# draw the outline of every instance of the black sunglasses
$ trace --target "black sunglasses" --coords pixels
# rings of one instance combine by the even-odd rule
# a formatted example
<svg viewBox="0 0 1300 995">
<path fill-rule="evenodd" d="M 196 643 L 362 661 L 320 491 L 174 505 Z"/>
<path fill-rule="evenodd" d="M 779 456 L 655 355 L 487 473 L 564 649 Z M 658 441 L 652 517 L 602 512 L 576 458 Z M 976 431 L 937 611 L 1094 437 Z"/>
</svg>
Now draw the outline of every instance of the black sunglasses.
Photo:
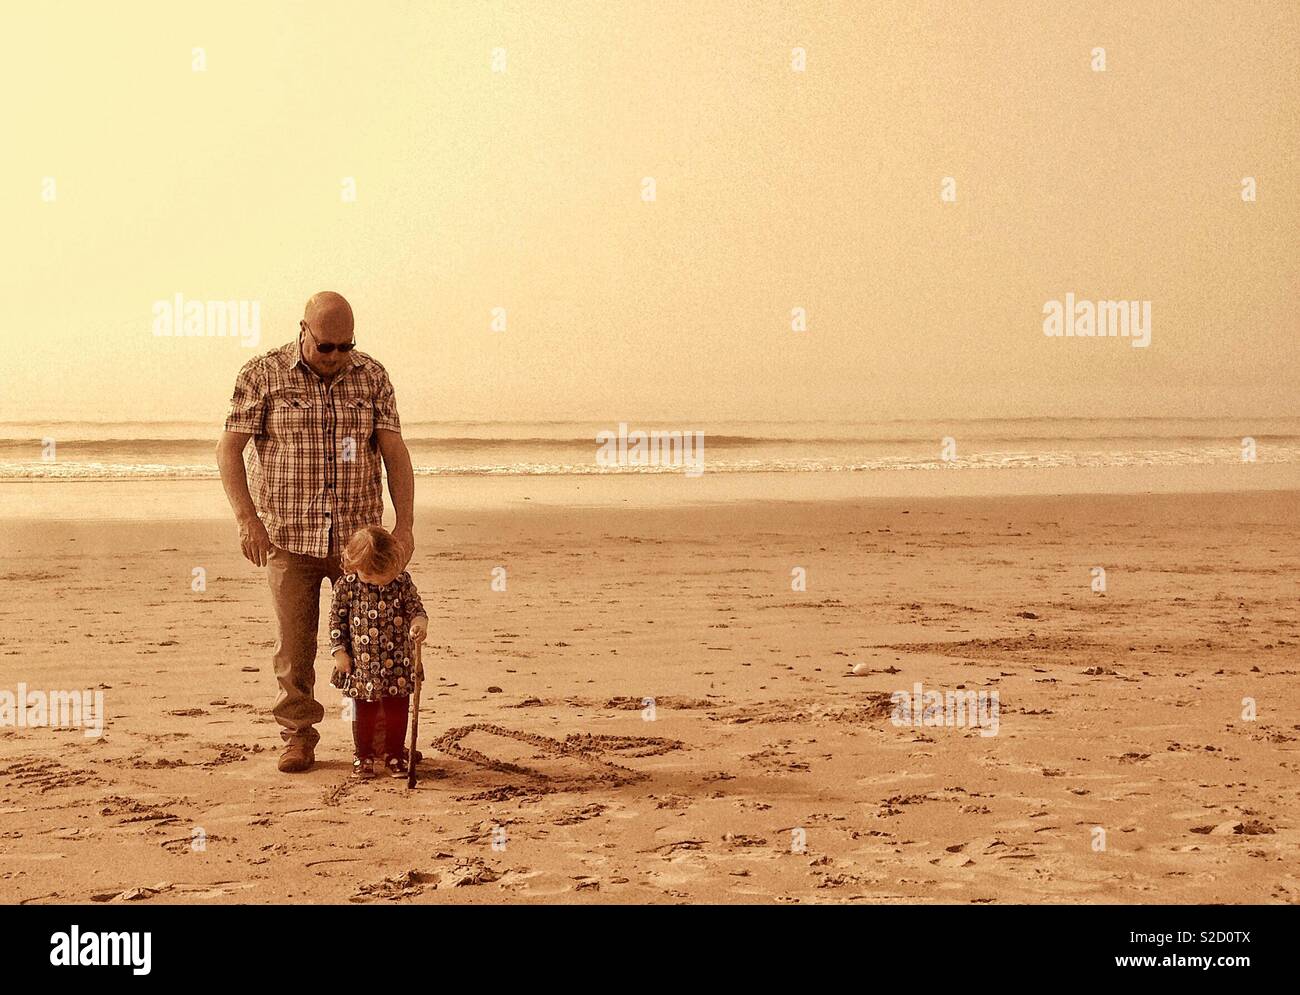
<svg viewBox="0 0 1300 995">
<path fill-rule="evenodd" d="M 356 345 L 355 341 L 341 344 L 327 343 L 321 343 L 312 332 L 308 324 L 304 320 L 301 324 L 303 329 L 307 331 L 318 351 L 323 354 L 327 354 L 337 350 L 342 353 L 346 353 L 354 349 Z"/>
</svg>

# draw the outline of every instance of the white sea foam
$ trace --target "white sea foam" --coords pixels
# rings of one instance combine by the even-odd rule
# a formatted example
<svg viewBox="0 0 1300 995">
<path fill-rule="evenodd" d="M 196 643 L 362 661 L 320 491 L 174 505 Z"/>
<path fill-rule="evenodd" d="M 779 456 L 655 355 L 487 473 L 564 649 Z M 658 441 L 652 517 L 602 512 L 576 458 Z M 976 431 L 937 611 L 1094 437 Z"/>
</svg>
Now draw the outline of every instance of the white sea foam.
<svg viewBox="0 0 1300 995">
<path fill-rule="evenodd" d="M 1013 419 L 1015 420 L 740 423 L 703 426 L 708 445 L 707 474 L 766 473 L 864 473 L 975 470 L 1229 465 L 1243 461 L 1243 440 L 1252 439 L 1252 463 L 1300 463 L 1300 419 Z M 219 427 L 192 423 L 0 423 L 0 480 L 217 480 L 214 450 Z M 562 476 L 681 473 L 675 466 L 597 460 L 593 453 L 591 425 L 584 423 L 407 423 L 403 432 L 420 476 Z M 956 459 L 941 458 L 941 439 L 955 439 Z"/>
</svg>

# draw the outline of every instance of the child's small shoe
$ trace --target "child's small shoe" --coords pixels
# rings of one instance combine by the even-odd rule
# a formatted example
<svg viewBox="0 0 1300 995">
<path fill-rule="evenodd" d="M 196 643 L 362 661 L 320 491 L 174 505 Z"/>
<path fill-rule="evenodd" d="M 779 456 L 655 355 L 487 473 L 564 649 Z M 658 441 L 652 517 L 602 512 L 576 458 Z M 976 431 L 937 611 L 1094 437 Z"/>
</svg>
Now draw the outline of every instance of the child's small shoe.
<svg viewBox="0 0 1300 995">
<path fill-rule="evenodd" d="M 371 758 L 366 758 L 356 757 L 353 762 L 352 777 L 361 780 L 370 779 L 375 776 L 373 761 Z"/>
<path fill-rule="evenodd" d="M 408 769 L 405 757 L 402 755 L 388 756 L 385 765 L 391 777 L 396 778 L 406 778 L 408 775 Z"/>
</svg>

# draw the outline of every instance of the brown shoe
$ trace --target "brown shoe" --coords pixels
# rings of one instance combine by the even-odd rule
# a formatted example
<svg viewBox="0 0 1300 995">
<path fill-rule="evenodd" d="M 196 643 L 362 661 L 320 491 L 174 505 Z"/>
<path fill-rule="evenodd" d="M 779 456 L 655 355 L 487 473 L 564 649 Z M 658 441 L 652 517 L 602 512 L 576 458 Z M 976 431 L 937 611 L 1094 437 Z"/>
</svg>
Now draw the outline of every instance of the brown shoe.
<svg viewBox="0 0 1300 995">
<path fill-rule="evenodd" d="M 288 773 L 305 772 L 314 764 L 314 749 L 311 745 L 301 742 L 289 742 L 281 754 L 278 764 L 279 771 Z"/>
</svg>

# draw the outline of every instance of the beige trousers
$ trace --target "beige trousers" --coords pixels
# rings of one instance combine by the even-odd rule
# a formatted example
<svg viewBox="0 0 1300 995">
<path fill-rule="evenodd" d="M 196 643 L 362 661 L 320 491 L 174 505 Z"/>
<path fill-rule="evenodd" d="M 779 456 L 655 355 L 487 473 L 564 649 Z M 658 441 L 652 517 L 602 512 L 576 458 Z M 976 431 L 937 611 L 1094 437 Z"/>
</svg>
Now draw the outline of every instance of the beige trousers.
<svg viewBox="0 0 1300 995">
<path fill-rule="evenodd" d="M 277 638 L 273 663 L 280 690 L 273 712 L 285 742 L 302 742 L 314 748 L 320 737 L 314 726 L 324 719 L 324 708 L 315 698 L 315 660 L 317 652 L 321 583 L 327 577 L 334 584 L 343 572 L 338 555 L 322 559 L 274 547 L 269 556 L 267 570 L 277 624 Z"/>
</svg>

